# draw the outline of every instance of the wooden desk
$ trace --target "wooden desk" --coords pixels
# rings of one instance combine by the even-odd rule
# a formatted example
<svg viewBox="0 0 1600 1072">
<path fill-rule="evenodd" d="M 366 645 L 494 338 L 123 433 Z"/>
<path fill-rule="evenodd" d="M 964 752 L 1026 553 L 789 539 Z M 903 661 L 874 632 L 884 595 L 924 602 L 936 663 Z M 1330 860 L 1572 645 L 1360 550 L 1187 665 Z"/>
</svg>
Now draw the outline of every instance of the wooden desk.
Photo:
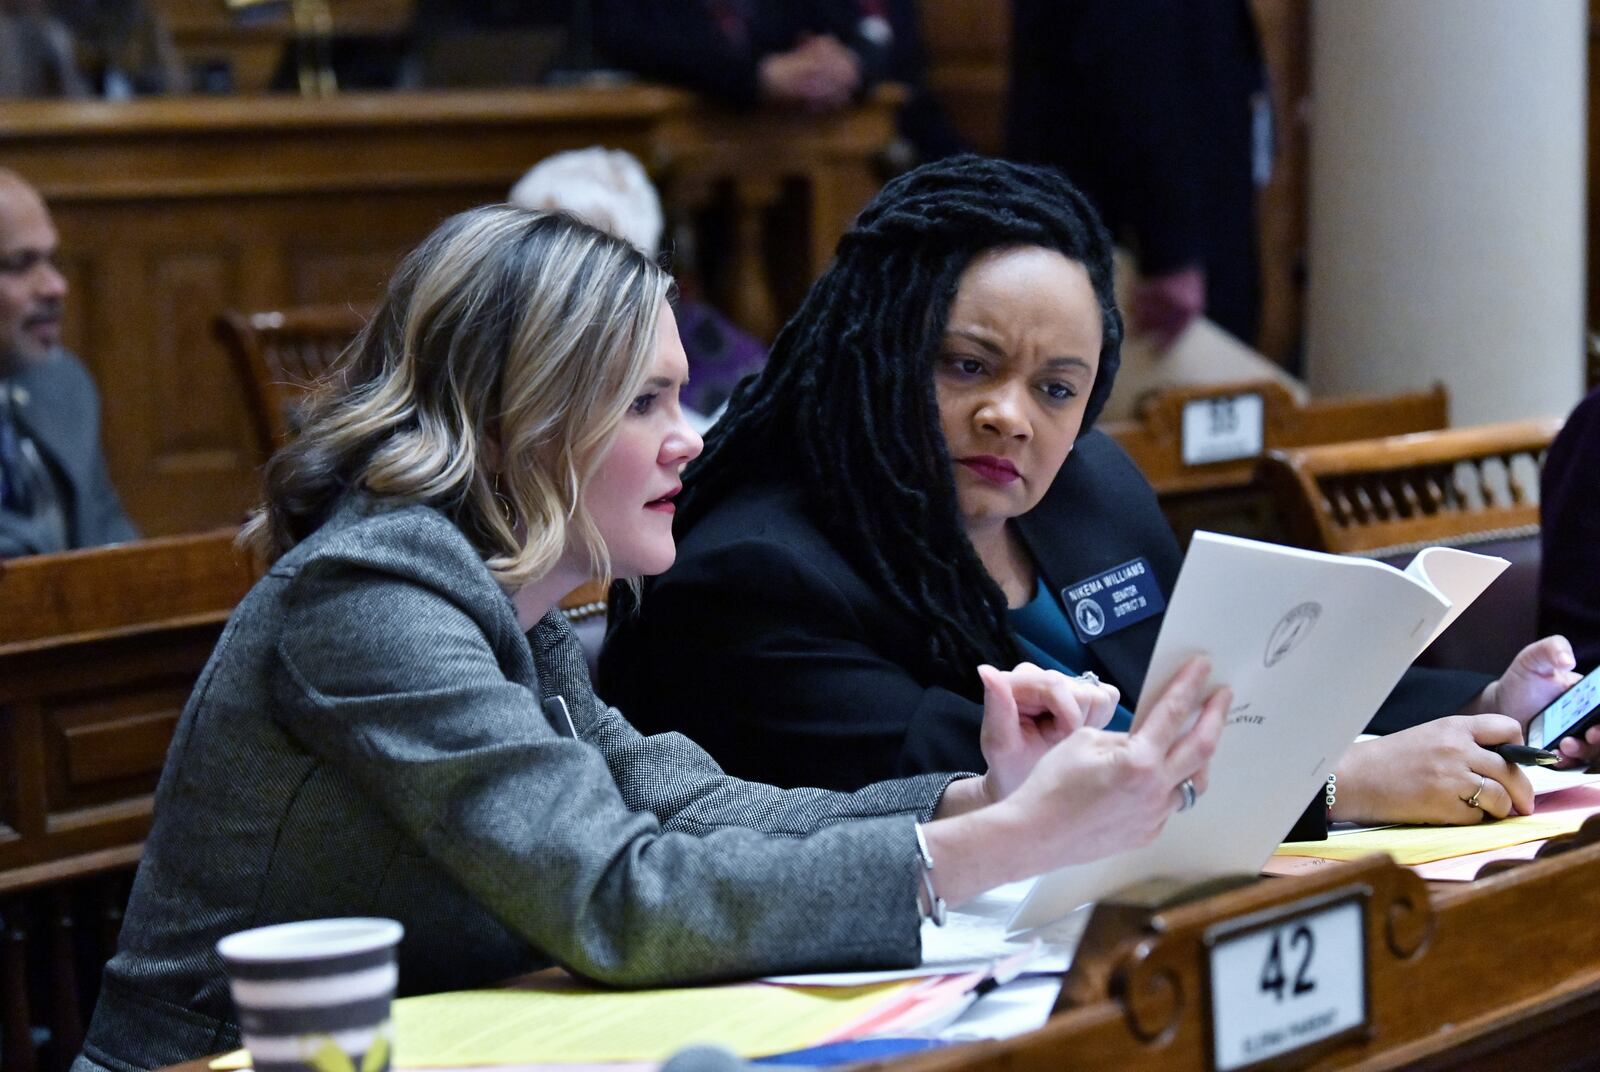
<svg viewBox="0 0 1600 1072">
<path fill-rule="evenodd" d="M 924 1054 L 895 1064 L 896 1072 L 1057 1072 L 1068 1069 L 1207 1070 L 1209 1012 L 1204 993 L 1205 931 L 1220 922 L 1322 893 L 1359 886 L 1373 890 L 1367 921 L 1371 1032 L 1297 1068 L 1534 1068 L 1548 1070 L 1596 1066 L 1595 1017 L 1600 1014 L 1600 828 L 1591 828 L 1581 848 L 1464 885 L 1426 887 L 1420 878 L 1379 856 L 1299 879 L 1266 882 L 1162 914 L 1152 931 L 1109 956 L 1110 993 L 1097 1000 L 1056 1014 L 1042 1030 L 1027 1036 Z"/>
<path fill-rule="evenodd" d="M 348 94 L 320 102 L 284 97 L 9 103 L 0 116 L 6 163 L 36 184 L 49 202 L 63 240 L 63 266 L 73 290 L 66 307 L 66 338 L 92 368 L 104 396 L 104 431 L 112 475 L 135 521 L 152 536 L 238 522 L 256 497 L 257 449 L 234 370 L 210 334 L 218 313 L 339 302 L 372 304 L 399 257 L 453 211 L 500 200 L 529 165 L 554 152 L 599 144 L 630 150 L 663 178 L 670 203 L 692 206 L 716 196 L 731 197 L 736 236 L 728 275 L 737 285 L 721 299 L 742 323 L 768 335 L 823 266 L 849 220 L 875 189 L 874 161 L 890 137 L 899 88 L 885 87 L 859 109 L 833 116 L 721 111 L 678 89 L 636 86 L 457 93 Z M 790 216 L 768 228 L 763 215 L 781 193 Z"/>
<path fill-rule="evenodd" d="M 1366 913 L 1366 954 L 1370 969 L 1370 1031 L 1294 1068 L 1525 1068 L 1546 1072 L 1595 1066 L 1594 1017 L 1600 1013 L 1600 839 L 1562 854 L 1528 863 L 1467 885 L 1425 883 L 1384 856 L 1333 866 L 1315 875 L 1267 881 L 1158 915 L 1148 930 L 1102 956 L 1108 994 L 1057 1013 L 1043 1029 L 1014 1039 L 963 1045 L 869 1066 L 901 1072 L 1053 1072 L 1136 1068 L 1164 1072 L 1208 1070 L 1208 1007 L 1205 994 L 1205 933 L 1214 926 L 1310 898 L 1355 889 L 1371 891 Z M 165 1072 L 206 1072 L 204 1059 L 173 1066 Z"/>
</svg>

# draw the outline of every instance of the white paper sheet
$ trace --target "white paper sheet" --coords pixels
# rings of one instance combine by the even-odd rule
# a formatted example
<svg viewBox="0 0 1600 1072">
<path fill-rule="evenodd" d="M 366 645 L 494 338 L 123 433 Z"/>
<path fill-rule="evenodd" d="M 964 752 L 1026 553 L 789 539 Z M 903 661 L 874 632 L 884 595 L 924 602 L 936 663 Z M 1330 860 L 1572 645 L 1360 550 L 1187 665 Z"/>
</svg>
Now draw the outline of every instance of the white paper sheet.
<svg viewBox="0 0 1600 1072">
<path fill-rule="evenodd" d="M 1194 653 L 1209 653 L 1213 667 L 1212 684 L 1232 686 L 1235 700 L 1210 768 L 1210 788 L 1190 811 L 1173 816 L 1153 844 L 1094 863 L 1063 869 L 1041 878 L 1010 924 L 1016 929 L 1042 925 L 1132 882 L 1159 876 L 1198 880 L 1233 873 L 1257 873 L 1358 732 L 1363 728 L 1453 606 L 1434 587 L 1380 562 L 1324 554 L 1203 532 L 1196 534 L 1171 597 L 1136 712 L 1135 727 L 1182 662 Z"/>
</svg>

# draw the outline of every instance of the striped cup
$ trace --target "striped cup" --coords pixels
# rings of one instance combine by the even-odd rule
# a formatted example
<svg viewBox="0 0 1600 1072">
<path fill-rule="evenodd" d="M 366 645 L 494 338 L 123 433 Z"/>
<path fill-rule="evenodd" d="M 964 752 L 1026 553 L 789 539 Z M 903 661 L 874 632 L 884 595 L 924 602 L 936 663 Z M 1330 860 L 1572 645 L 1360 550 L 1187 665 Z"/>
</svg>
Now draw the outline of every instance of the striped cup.
<svg viewBox="0 0 1600 1072">
<path fill-rule="evenodd" d="M 287 923 L 240 932 L 219 940 L 217 950 L 227 967 L 240 1030 L 257 1072 L 389 1072 L 392 1046 L 390 1008 L 397 982 L 396 947 L 404 931 L 400 922 L 378 918 L 342 918 Z"/>
</svg>

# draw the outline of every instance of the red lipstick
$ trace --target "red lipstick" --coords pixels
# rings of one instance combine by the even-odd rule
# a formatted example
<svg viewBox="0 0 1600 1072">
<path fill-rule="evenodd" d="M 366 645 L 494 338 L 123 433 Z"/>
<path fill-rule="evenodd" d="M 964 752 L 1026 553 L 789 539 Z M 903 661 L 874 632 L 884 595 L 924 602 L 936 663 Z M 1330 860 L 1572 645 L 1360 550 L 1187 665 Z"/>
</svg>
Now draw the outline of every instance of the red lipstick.
<svg viewBox="0 0 1600 1072">
<path fill-rule="evenodd" d="M 662 496 L 645 504 L 645 509 L 671 514 L 675 514 L 675 505 L 672 500 L 683 488 L 679 484 Z"/>
<path fill-rule="evenodd" d="M 988 455 L 976 455 L 957 459 L 958 463 L 966 467 L 981 478 L 998 486 L 1006 486 L 1020 479 L 1020 474 L 1014 463 L 1007 459 Z"/>
</svg>

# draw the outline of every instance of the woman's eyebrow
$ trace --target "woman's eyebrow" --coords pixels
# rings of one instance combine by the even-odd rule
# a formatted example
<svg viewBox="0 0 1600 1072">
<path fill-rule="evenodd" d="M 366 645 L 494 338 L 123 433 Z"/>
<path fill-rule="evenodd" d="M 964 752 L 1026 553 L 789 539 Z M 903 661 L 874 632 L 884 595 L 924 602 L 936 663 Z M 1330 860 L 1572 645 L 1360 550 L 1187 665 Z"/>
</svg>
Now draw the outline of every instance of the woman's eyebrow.
<svg viewBox="0 0 1600 1072">
<path fill-rule="evenodd" d="M 997 357 L 1005 356 L 1004 349 L 991 339 L 976 333 L 962 329 L 952 329 L 949 334 L 971 342 Z"/>
<path fill-rule="evenodd" d="M 1093 372 L 1090 362 L 1082 358 L 1074 356 L 1060 356 L 1048 359 L 1044 364 L 1044 368 L 1051 369 L 1075 368 L 1087 372 Z"/>
</svg>

